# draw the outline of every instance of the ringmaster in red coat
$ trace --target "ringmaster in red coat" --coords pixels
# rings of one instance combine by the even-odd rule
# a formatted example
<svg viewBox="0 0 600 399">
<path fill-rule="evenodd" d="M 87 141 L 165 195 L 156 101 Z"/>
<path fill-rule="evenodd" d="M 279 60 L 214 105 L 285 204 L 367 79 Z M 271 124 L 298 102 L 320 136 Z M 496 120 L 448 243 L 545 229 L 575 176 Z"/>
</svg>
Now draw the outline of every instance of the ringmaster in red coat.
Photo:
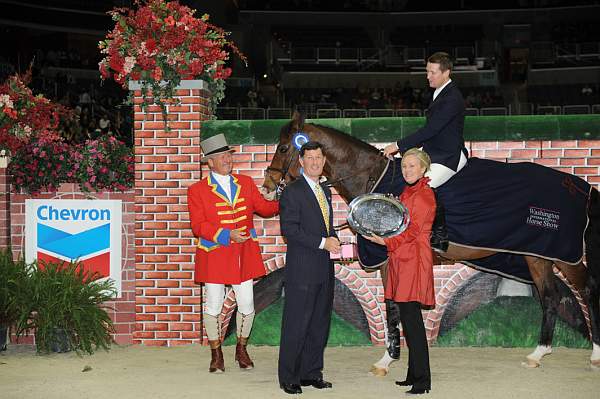
<svg viewBox="0 0 600 399">
<path fill-rule="evenodd" d="M 224 361 L 221 348 L 220 325 L 220 316 L 225 296 L 225 285 L 231 285 L 235 293 L 237 305 L 236 323 L 237 331 L 237 342 L 235 358 L 241 368 L 247 370 L 255 367 L 246 349 L 254 318 L 253 280 L 266 274 L 253 222 L 254 212 L 264 217 L 275 216 L 279 210 L 278 202 L 265 199 L 251 177 L 232 173 L 233 165 L 232 151 L 222 133 L 200 142 L 203 152 L 202 162 L 207 162 L 210 170 L 207 177 L 189 187 L 188 192 L 188 204 L 192 229 L 197 241 L 195 261 L 195 282 L 205 284 L 205 301 L 204 324 L 211 349 L 211 361 L 208 372 L 224 372 Z"/>
<path fill-rule="evenodd" d="M 407 378 L 395 383 L 401 386 L 413 386 L 407 393 L 412 394 L 422 394 L 431 390 L 431 380 L 427 339 L 421 312 L 421 308 L 432 308 L 435 304 L 433 272 L 433 260 L 430 239 L 432 225 L 435 215 L 436 203 L 433 191 L 428 184 L 429 178 L 424 176 L 431 163 L 428 154 L 421 150 L 414 148 L 407 151 L 403 156 L 401 164 L 403 176 L 407 184 L 399 199 L 408 208 L 410 219 L 407 229 L 402 233 L 393 237 L 383 238 L 375 235 L 363 237 L 388 248 L 389 262 L 385 290 L 385 299 L 398 303 L 401 322 L 409 351 Z"/>
</svg>

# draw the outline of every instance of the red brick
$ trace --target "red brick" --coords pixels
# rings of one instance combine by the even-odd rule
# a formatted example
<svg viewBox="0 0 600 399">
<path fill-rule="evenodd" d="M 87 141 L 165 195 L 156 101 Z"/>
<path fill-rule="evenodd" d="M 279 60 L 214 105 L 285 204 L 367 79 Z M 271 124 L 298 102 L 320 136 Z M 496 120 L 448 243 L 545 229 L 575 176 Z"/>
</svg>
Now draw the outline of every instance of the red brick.
<svg viewBox="0 0 600 399">
<path fill-rule="evenodd" d="M 585 165 L 585 158 L 561 158 L 560 161 L 560 165 Z"/>
<path fill-rule="evenodd" d="M 532 159 L 537 157 L 539 152 L 535 149 L 523 149 L 521 150 L 512 150 L 511 153 L 511 158 L 528 159 Z"/>
<path fill-rule="evenodd" d="M 498 149 L 520 149 L 525 148 L 525 142 L 521 141 L 500 141 L 502 142 L 498 142 Z"/>
<path fill-rule="evenodd" d="M 157 282 L 157 287 L 162 288 L 178 288 L 179 286 L 179 282 L 176 280 L 161 280 Z"/>
<path fill-rule="evenodd" d="M 596 167 L 575 167 L 574 169 L 574 173 L 577 175 L 597 175 L 598 173 L 598 168 Z"/>
<path fill-rule="evenodd" d="M 149 288 L 147 289 L 145 289 L 144 294 L 147 296 L 166 296 L 168 295 L 168 291 L 167 289 Z"/>
</svg>

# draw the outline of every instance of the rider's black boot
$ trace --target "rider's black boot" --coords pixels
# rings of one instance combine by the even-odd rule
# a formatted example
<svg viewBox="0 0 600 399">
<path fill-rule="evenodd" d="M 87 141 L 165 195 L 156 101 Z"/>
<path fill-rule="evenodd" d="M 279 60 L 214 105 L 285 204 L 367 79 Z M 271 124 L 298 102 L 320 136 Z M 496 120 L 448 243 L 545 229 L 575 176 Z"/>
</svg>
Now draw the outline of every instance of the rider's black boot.
<svg viewBox="0 0 600 399">
<path fill-rule="evenodd" d="M 388 334 L 388 345 L 387 349 L 389 356 L 397 361 L 400 357 L 400 332 L 399 328 L 400 318 L 400 312 L 399 308 L 398 303 L 391 300 L 385 300 L 387 320 Z"/>
<path fill-rule="evenodd" d="M 446 252 L 448 248 L 448 243 L 449 243 L 445 217 L 445 210 L 438 197 L 437 192 L 433 191 L 436 193 L 436 202 L 437 204 L 435 218 L 432 227 L 431 237 L 430 242 L 431 242 L 431 246 L 434 250 L 442 252 Z"/>
</svg>

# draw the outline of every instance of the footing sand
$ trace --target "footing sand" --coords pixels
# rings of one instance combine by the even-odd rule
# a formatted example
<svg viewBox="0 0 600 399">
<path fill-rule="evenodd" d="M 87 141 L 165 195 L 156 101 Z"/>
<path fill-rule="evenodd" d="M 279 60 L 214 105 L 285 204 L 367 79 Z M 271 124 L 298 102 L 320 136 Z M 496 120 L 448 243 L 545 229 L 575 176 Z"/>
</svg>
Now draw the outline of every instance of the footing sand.
<svg viewBox="0 0 600 399">
<path fill-rule="evenodd" d="M 190 398 L 224 398 L 247 399 L 292 397 L 280 391 L 277 380 L 278 347 L 248 347 L 256 365 L 253 371 L 241 371 L 234 362 L 234 346 L 224 347 L 226 373 L 214 375 L 207 372 L 211 350 L 197 345 L 171 348 L 158 348 L 138 346 L 115 347 L 109 352 L 100 352 L 92 356 L 79 357 L 73 353 L 37 356 L 31 347 L 11 345 L 8 351 L 0 353 L 0 399 L 46 398 L 76 399 L 141 398 L 179 399 Z M 589 350 L 555 348 L 553 354 L 545 358 L 542 367 L 537 369 L 525 369 L 520 365 L 528 353 L 528 349 L 478 348 L 435 348 L 431 349 L 432 392 L 422 398 L 466 399 L 470 398 L 585 399 L 600 399 L 600 372 L 592 372 L 589 367 Z M 405 378 L 407 353 L 404 349 L 400 361 L 393 364 L 387 377 L 374 377 L 367 372 L 383 351 L 383 347 L 333 347 L 326 350 L 324 376 L 333 383 L 333 389 L 320 391 L 311 387 L 304 388 L 303 398 L 346 398 L 359 399 L 404 397 L 405 387 L 397 387 L 393 381 Z"/>
</svg>

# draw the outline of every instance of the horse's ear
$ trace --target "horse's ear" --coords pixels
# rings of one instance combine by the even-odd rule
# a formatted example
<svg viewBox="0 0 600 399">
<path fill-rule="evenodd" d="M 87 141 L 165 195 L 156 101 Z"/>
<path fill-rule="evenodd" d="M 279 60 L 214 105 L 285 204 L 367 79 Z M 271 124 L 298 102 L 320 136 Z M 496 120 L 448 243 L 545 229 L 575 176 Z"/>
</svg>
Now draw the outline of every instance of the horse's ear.
<svg viewBox="0 0 600 399">
<path fill-rule="evenodd" d="M 303 129 L 305 118 L 304 114 L 296 110 L 295 110 L 292 117 L 292 126 L 293 130 L 297 131 L 301 131 Z"/>
</svg>

